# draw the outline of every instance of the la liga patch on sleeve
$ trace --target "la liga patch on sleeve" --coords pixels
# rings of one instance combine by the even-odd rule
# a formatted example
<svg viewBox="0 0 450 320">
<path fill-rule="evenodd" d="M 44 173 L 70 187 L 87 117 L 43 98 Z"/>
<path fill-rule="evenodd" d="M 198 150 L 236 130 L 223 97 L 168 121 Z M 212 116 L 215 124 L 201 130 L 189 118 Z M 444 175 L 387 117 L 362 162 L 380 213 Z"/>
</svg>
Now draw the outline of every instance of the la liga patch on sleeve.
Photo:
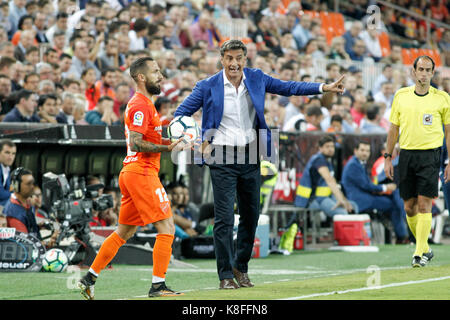
<svg viewBox="0 0 450 320">
<path fill-rule="evenodd" d="M 143 112 L 139 111 L 137 111 L 134 115 L 133 121 L 133 125 L 140 126 L 142 126 L 143 122 L 144 116 Z"/>
</svg>

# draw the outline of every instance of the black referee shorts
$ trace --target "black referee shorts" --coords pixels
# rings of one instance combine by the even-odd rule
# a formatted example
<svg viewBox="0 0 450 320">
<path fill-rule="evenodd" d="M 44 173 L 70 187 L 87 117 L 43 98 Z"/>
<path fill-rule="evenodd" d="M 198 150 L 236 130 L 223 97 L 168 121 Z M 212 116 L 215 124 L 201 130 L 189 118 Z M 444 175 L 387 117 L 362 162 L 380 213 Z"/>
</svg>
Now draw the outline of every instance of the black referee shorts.
<svg viewBox="0 0 450 320">
<path fill-rule="evenodd" d="M 438 187 L 440 164 L 440 148 L 425 150 L 411 150 L 401 149 L 398 167 L 399 171 L 399 187 L 400 195 L 403 200 L 407 200 L 411 198 L 416 198 L 420 195 L 425 197 L 434 198 L 438 196 Z"/>
</svg>

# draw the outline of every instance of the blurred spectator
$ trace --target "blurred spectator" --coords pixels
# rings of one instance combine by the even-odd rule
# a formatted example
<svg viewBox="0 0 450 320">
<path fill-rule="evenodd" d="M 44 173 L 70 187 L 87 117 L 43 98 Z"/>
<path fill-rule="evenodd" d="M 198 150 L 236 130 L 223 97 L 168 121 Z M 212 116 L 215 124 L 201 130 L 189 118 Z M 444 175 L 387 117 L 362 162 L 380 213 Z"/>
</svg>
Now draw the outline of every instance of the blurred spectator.
<svg viewBox="0 0 450 320">
<path fill-rule="evenodd" d="M 207 10 L 203 10 L 198 17 L 198 21 L 191 25 L 188 29 L 191 37 L 194 44 L 201 40 L 206 41 L 209 50 L 217 47 L 216 42 L 220 42 L 220 38 L 213 21 L 211 15 Z"/>
<path fill-rule="evenodd" d="M 1 168 L 0 179 L 0 205 L 4 207 L 11 194 L 10 190 L 11 178 L 11 167 L 14 162 L 16 155 L 17 148 L 15 144 L 12 140 L 8 139 L 2 139 L 0 142 L 0 164 Z"/>
<path fill-rule="evenodd" d="M 69 92 L 64 92 L 62 95 L 62 106 L 60 111 L 56 117 L 57 122 L 60 123 L 71 124 L 75 124 L 74 119 L 73 112 L 76 100 L 74 94 Z"/>
<path fill-rule="evenodd" d="M 382 82 L 383 83 L 394 80 L 393 79 L 393 69 L 392 65 L 388 64 L 382 67 L 382 74 L 379 75 L 376 79 L 372 88 L 372 96 L 375 96 L 381 89 Z"/>
<path fill-rule="evenodd" d="M 38 115 L 41 119 L 40 122 L 43 123 L 52 123 L 56 124 L 57 122 L 56 117 L 58 113 L 58 111 L 56 107 L 56 102 L 57 98 L 55 95 L 51 94 L 44 94 L 39 97 L 37 106 L 38 110 Z"/>
<path fill-rule="evenodd" d="M 396 65 L 403 66 L 402 49 L 400 45 L 392 45 L 391 52 L 388 56 L 382 58 L 380 62 L 389 65 Z"/>
<path fill-rule="evenodd" d="M 373 96 L 375 102 L 380 102 L 385 104 L 386 106 L 385 115 L 384 115 L 388 120 L 392 103 L 394 96 L 395 91 L 394 93 L 393 83 L 389 81 L 388 81 L 381 83 L 381 90 Z"/>
<path fill-rule="evenodd" d="M 386 133 L 387 133 L 386 129 L 380 126 L 380 120 L 384 116 L 380 114 L 380 109 L 376 104 L 369 106 L 366 111 L 366 115 L 365 117 L 361 122 L 360 128 L 360 132 L 364 134 L 381 133 L 385 134 Z"/>
<path fill-rule="evenodd" d="M 14 0 L 9 2 L 9 11 L 8 15 L 9 21 L 11 25 L 10 35 L 12 36 L 18 28 L 18 24 L 19 20 L 22 16 L 27 14 L 26 8 L 25 7 L 26 1 L 24 0 Z"/>
<path fill-rule="evenodd" d="M 172 118 L 169 114 L 170 107 L 171 101 L 168 99 L 164 97 L 158 97 L 155 102 L 155 107 L 159 115 L 160 120 L 163 126 L 165 126 L 169 124 L 172 119 Z"/>
<path fill-rule="evenodd" d="M 78 79 L 80 78 L 84 69 L 91 68 L 95 70 L 96 75 L 96 79 L 100 79 L 101 75 L 100 72 L 92 61 L 88 60 L 89 52 L 88 46 L 85 42 L 81 40 L 77 40 L 74 44 L 73 49 L 72 65 L 68 71 L 68 75 L 72 74 Z"/>
<path fill-rule="evenodd" d="M 353 52 L 356 40 L 360 39 L 360 34 L 364 28 L 362 22 L 360 21 L 354 21 L 351 26 L 349 30 L 344 33 L 343 37 L 345 40 L 345 51 L 351 56 L 352 52 Z"/>
<path fill-rule="evenodd" d="M 34 92 L 38 92 L 38 87 L 40 79 L 38 74 L 33 72 L 33 73 L 26 74 L 24 78 L 23 88 Z"/>
<path fill-rule="evenodd" d="M 8 76 L 0 73 L 0 98 L 1 114 L 4 114 L 10 110 L 7 111 L 4 109 L 9 108 L 8 103 L 8 96 L 9 98 L 12 92 L 12 86 L 11 81 Z"/>
<path fill-rule="evenodd" d="M 130 30 L 128 34 L 130 41 L 130 50 L 141 50 L 146 48 L 146 43 L 145 45 L 146 40 L 145 36 L 147 35 L 147 31 L 148 23 L 145 19 L 139 19 L 135 20 L 133 30 Z"/>
<path fill-rule="evenodd" d="M 350 58 L 354 61 L 360 61 L 365 63 L 369 62 L 373 62 L 372 58 L 368 56 L 365 43 L 364 40 L 360 39 L 356 39 L 353 47 L 349 54 Z"/>
<path fill-rule="evenodd" d="M 76 125 L 88 125 L 89 123 L 85 120 L 86 108 L 86 104 L 83 100 L 79 99 L 76 99 L 73 112 L 74 121 Z"/>
<path fill-rule="evenodd" d="M 372 27 L 368 26 L 368 28 L 362 32 L 361 31 L 360 37 L 364 42 L 368 52 L 368 55 L 373 58 L 374 61 L 377 62 L 381 60 L 382 56 L 382 54 L 380 42 L 378 38 L 379 32 L 375 27 Z"/>
<path fill-rule="evenodd" d="M 14 57 L 21 62 L 23 62 L 26 60 L 25 55 L 26 55 L 26 51 L 33 46 L 34 46 L 35 36 L 35 31 L 32 29 L 28 29 L 30 30 L 25 30 L 21 33 L 19 42 L 14 51 Z"/>
<path fill-rule="evenodd" d="M 355 91 L 354 100 L 351 110 L 350 109 L 351 116 L 352 114 L 353 122 L 358 126 L 359 126 L 362 119 L 363 119 L 365 115 L 365 111 L 364 107 L 367 101 L 367 99 L 364 93 L 363 89 L 358 89 Z"/>
<path fill-rule="evenodd" d="M 306 110 L 305 119 L 307 124 L 306 127 L 306 131 L 320 131 L 322 130 L 321 126 L 321 122 L 323 119 L 323 113 L 321 109 L 321 107 L 313 105 L 309 105 Z"/>
<path fill-rule="evenodd" d="M 116 115 L 119 116 L 120 112 L 119 113 L 120 106 L 124 105 L 122 104 L 127 104 L 130 98 L 131 92 L 130 94 L 130 89 L 129 85 L 125 82 L 121 82 L 116 86 L 115 90 L 115 94 L 113 110 Z"/>
<path fill-rule="evenodd" d="M 85 96 L 88 102 L 88 106 L 87 110 L 93 110 L 95 107 L 97 103 L 100 98 L 100 93 L 99 89 L 95 86 L 96 80 L 96 73 L 94 68 L 86 68 L 82 73 L 81 78 L 84 82 L 85 90 Z"/>
<path fill-rule="evenodd" d="M 19 20 L 18 26 L 18 30 L 16 31 L 11 39 L 11 42 L 16 46 L 18 45 L 21 35 L 21 33 L 25 30 L 31 30 L 33 27 L 33 18 L 31 15 L 27 14 L 22 16 Z M 37 40 L 35 40 L 33 45 L 37 45 Z"/>
<path fill-rule="evenodd" d="M 177 234 L 180 238 L 184 238 L 196 236 L 199 234 L 195 229 L 199 223 L 193 220 L 191 213 L 186 209 L 184 203 L 184 193 L 183 186 L 178 183 L 173 183 L 167 187 L 168 190 L 168 194 L 170 194 L 171 204 L 171 208 L 173 213 L 174 221 L 177 226 L 183 230 Z"/>
<path fill-rule="evenodd" d="M 95 108 L 92 110 L 86 113 L 85 118 L 86 122 L 93 125 L 110 125 L 114 122 L 118 120 L 118 116 L 115 115 L 113 111 L 114 101 L 111 97 L 107 96 L 102 96 L 99 100 Z"/>
<path fill-rule="evenodd" d="M 304 110 L 304 97 L 300 96 L 296 96 L 294 95 L 290 97 L 289 98 L 289 102 L 286 107 L 285 110 L 285 114 L 283 126 L 283 131 L 289 131 L 289 128 L 292 128 L 291 125 L 287 125 L 290 120 L 291 119 L 299 114 L 303 114 Z"/>
<path fill-rule="evenodd" d="M 292 34 L 296 42 L 298 49 L 302 49 L 306 44 L 312 37 L 310 30 L 312 18 L 309 14 L 303 14 L 300 18 L 300 22 L 296 25 L 292 31 Z"/>
<path fill-rule="evenodd" d="M 36 32 L 36 36 L 35 38 L 38 43 L 49 43 L 49 41 L 45 33 L 47 29 L 47 18 L 43 12 L 37 12 L 34 18 L 33 23 L 33 27 Z"/>
<path fill-rule="evenodd" d="M 9 112 L 6 115 L 2 121 L 5 122 L 40 122 L 40 119 L 36 113 L 37 101 L 37 95 L 31 91 L 23 89 L 17 93 L 17 103 L 13 109 Z"/>
<path fill-rule="evenodd" d="M 343 132 L 343 120 L 342 116 L 338 114 L 335 114 L 331 116 L 330 121 L 330 125 L 326 132 L 329 132 L 339 133 Z"/>
<path fill-rule="evenodd" d="M 15 59 L 14 58 L 14 44 L 13 46 L 11 42 L 6 41 L 1 43 L 0 44 L 0 55 L 2 58 L 7 57 Z M 1 68 L 0 71 L 1 73 Z"/>
<path fill-rule="evenodd" d="M 114 89 L 116 85 L 116 69 L 114 68 L 106 68 L 102 70 L 101 75 L 101 80 L 98 80 L 95 84 L 96 92 L 99 92 L 100 96 L 108 96 L 113 99 L 115 98 L 115 91 Z"/>
</svg>

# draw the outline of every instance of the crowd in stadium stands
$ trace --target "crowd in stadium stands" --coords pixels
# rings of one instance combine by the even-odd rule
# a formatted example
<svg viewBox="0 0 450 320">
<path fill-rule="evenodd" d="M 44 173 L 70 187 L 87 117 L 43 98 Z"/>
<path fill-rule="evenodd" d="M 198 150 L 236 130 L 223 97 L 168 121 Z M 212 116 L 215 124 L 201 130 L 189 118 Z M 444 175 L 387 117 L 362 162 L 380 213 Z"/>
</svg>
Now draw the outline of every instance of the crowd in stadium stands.
<svg viewBox="0 0 450 320">
<path fill-rule="evenodd" d="M 134 90 L 128 71 L 130 63 L 138 57 L 150 55 L 156 59 L 165 75 L 162 92 L 156 104 L 165 125 L 169 122 L 175 108 L 192 90 L 196 82 L 217 72 L 221 69 L 218 55 L 213 53 L 224 39 L 215 22 L 223 18 L 245 19 L 247 23 L 248 66 L 259 68 L 270 75 L 284 80 L 331 81 L 345 73 L 347 93 L 340 97 L 288 97 L 266 96 L 269 125 L 288 131 L 313 130 L 372 133 L 386 131 L 393 94 L 399 87 L 413 84 L 405 65 L 404 49 L 413 46 L 418 48 L 437 49 L 443 66 L 450 65 L 450 31 L 431 25 L 430 41 L 425 41 L 427 25 L 424 21 L 380 5 L 381 16 L 374 18 L 367 14 L 368 1 L 356 0 L 340 2 L 340 11 L 346 18 L 346 30 L 333 26 L 335 34 L 329 35 L 323 13 L 333 9 L 318 1 L 272 0 L 221 0 L 211 1 L 193 0 L 182 3 L 167 1 L 134 2 L 111 0 L 104 1 L 44 0 L 37 1 L 11 0 L 0 3 L 0 120 L 4 122 L 29 122 L 110 125 L 121 125 L 126 104 Z M 433 19 L 449 23 L 449 1 L 415 1 L 403 0 L 391 2 L 420 14 L 430 14 Z M 383 63 L 383 73 L 376 79 L 372 88 L 364 88 L 362 69 L 356 66 L 356 62 Z M 441 89 L 450 91 L 450 78 L 438 71 L 432 83 Z M 328 59 L 325 78 L 314 73 L 315 59 Z M 387 52 L 380 35 L 387 34 L 389 43 Z M 343 68 L 341 61 L 355 61 L 355 66 Z M 334 22 L 338 21 L 341 16 L 333 16 Z M 376 21 L 376 28 L 371 28 L 372 21 Z"/>
<path fill-rule="evenodd" d="M 128 70 L 130 65 L 137 57 L 151 56 L 157 61 L 165 77 L 161 94 L 154 103 L 164 124 L 168 124 L 177 106 L 193 89 L 198 81 L 218 72 L 221 68 L 217 50 L 224 38 L 217 23 L 222 18 L 246 19 L 247 25 L 248 67 L 258 68 L 275 77 L 285 80 L 331 82 L 346 74 L 345 83 L 346 91 L 342 96 L 326 95 L 311 97 L 283 97 L 267 94 L 266 111 L 268 125 L 287 131 L 307 131 L 320 130 L 328 132 L 385 133 L 388 128 L 390 107 L 395 91 L 403 86 L 412 85 L 405 54 L 411 48 L 432 50 L 437 66 L 450 67 L 450 32 L 431 23 L 430 40 L 426 42 L 427 26 L 425 21 L 379 4 L 380 15 L 367 15 L 367 7 L 373 2 L 361 0 L 339 1 L 340 11 L 330 21 L 326 12 L 332 13 L 334 4 L 315 0 L 304 1 L 286 0 L 191 0 L 187 1 L 67 0 L 0 0 L 0 121 L 5 122 L 26 122 L 87 125 L 122 125 L 127 102 L 135 91 Z M 450 25 L 450 3 L 446 0 L 421 1 L 417 0 L 396 0 L 391 3 Z M 382 71 L 371 88 L 364 87 L 362 63 L 366 64 L 381 64 Z M 450 93 L 450 75 L 438 69 L 431 85 Z M 98 225 L 115 224 L 117 211 L 98 216 Z M 326 58 L 326 76 L 317 75 L 315 62 Z M 184 228 L 183 232 L 197 233 L 192 226 Z M 200 122 L 200 111 L 193 115 Z"/>
</svg>

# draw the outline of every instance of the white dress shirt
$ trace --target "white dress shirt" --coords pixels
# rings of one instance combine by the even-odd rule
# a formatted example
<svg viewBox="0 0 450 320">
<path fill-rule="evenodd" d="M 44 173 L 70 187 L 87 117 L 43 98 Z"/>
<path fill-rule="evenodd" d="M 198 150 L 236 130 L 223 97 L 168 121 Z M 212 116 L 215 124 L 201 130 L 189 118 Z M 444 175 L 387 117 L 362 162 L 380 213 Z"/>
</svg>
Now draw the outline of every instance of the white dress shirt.
<svg viewBox="0 0 450 320">
<path fill-rule="evenodd" d="M 217 132 L 216 132 L 213 143 L 216 145 L 243 146 L 252 142 L 256 137 L 256 131 L 254 130 L 254 126 L 256 115 L 256 111 L 247 89 L 245 86 L 244 81 L 246 78 L 244 73 L 240 84 L 237 90 L 231 82 L 227 78 L 223 70 L 224 86 L 224 105 L 223 116 Z"/>
<path fill-rule="evenodd" d="M 9 166 L 5 166 L 2 164 L 0 164 L 2 169 L 3 179 L 3 187 L 7 186 L 6 185 L 7 180 L 9 176 L 10 171 L 10 167 Z"/>
</svg>

